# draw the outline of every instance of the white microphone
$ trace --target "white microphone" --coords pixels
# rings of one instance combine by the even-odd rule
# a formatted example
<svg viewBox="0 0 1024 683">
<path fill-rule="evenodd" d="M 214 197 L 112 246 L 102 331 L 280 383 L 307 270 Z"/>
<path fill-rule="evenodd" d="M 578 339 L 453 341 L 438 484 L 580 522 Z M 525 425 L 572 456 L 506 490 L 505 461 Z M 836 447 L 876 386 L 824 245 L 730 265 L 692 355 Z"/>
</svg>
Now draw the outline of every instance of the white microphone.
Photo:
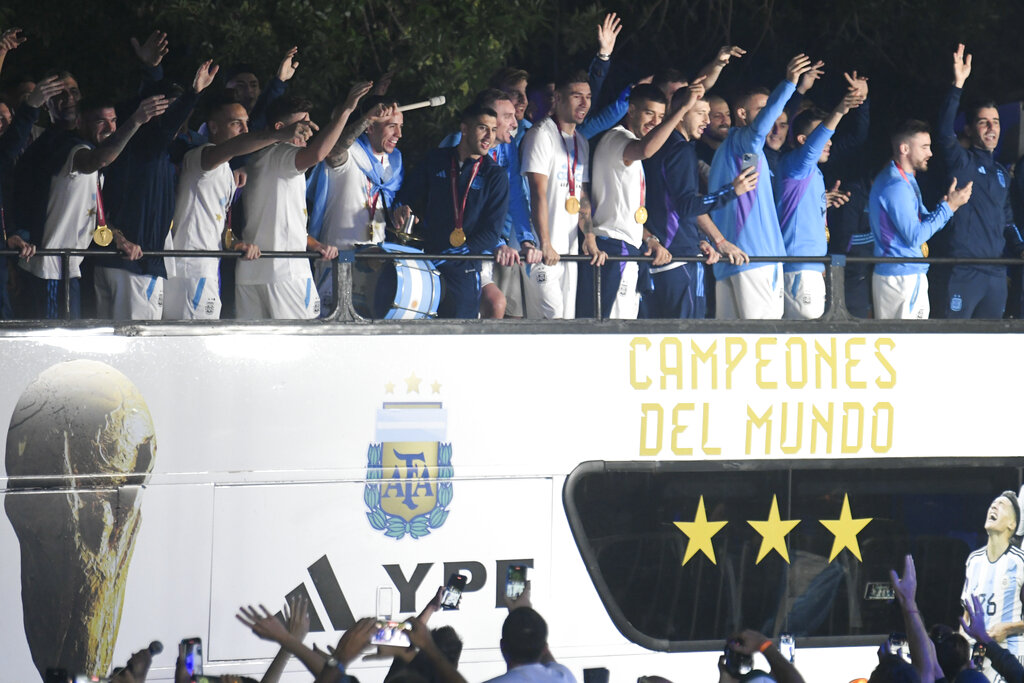
<svg viewBox="0 0 1024 683">
<path fill-rule="evenodd" d="M 428 100 L 422 101 L 398 107 L 398 111 L 401 112 L 429 107 L 435 107 L 444 105 L 446 101 L 445 96 L 440 96 L 432 97 Z"/>
</svg>

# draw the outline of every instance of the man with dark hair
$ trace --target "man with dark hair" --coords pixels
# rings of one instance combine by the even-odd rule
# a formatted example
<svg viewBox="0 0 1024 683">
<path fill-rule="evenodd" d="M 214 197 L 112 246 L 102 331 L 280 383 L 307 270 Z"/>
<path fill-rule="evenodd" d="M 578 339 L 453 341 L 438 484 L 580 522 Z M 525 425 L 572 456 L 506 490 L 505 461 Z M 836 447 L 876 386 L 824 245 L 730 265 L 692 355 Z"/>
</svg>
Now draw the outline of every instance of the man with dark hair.
<svg viewBox="0 0 1024 683">
<path fill-rule="evenodd" d="M 598 249 L 593 231 L 589 191 L 590 169 L 588 144 L 576 129 L 585 119 L 591 104 L 591 93 L 585 72 L 577 71 L 563 78 L 556 84 L 553 113 L 531 129 L 522 146 L 522 174 L 528 179 L 533 227 L 540 248 L 526 247 L 526 261 L 531 265 L 528 292 L 527 313 L 529 317 L 575 318 L 577 269 L 575 263 L 559 263 L 561 253 L 578 254 L 578 232 L 583 231 L 583 252 L 592 257 L 591 264 L 602 265 L 606 255 Z"/>
<path fill-rule="evenodd" d="M 644 255 L 654 255 L 653 266 L 665 266 L 673 256 L 645 226 L 648 218 L 647 191 L 643 162 L 659 151 L 686 114 L 704 94 L 701 78 L 688 88 L 686 98 L 677 98 L 669 115 L 665 117 L 666 101 L 664 93 L 652 84 L 640 84 L 632 90 L 624 126 L 616 126 L 602 138 L 595 152 L 592 188 L 595 204 L 594 227 L 598 248 L 607 253 L 638 256 L 642 245 L 646 247 Z M 642 289 L 647 290 L 649 270 L 647 265 L 633 261 L 602 266 L 602 317 L 633 319 L 637 317 Z M 593 272 L 585 265 L 580 270 L 577 317 L 593 317 Z"/>
<path fill-rule="evenodd" d="M 826 224 L 827 198 L 823 175 L 818 166 L 828 161 L 832 136 L 842 117 L 861 104 L 867 96 L 867 81 L 843 74 L 850 86 L 848 92 L 830 114 L 812 107 L 795 116 L 792 127 L 795 148 L 780 158 L 775 178 L 777 202 L 776 206 L 787 256 L 805 256 L 824 257 L 827 251 Z M 784 319 L 817 319 L 824 313 L 825 301 L 824 263 L 784 263 Z"/>
<path fill-rule="evenodd" d="M 968 607 L 975 597 L 984 608 L 984 628 L 991 639 L 996 641 L 1019 659 L 1024 653 L 1024 576 L 1024 552 L 1013 544 L 1012 540 L 1020 525 L 1021 509 L 1016 493 L 1008 490 L 1003 492 L 992 501 L 986 513 L 984 528 L 987 538 L 986 546 L 971 553 L 966 560 L 965 580 L 961 596 L 966 615 L 970 614 Z"/>
<path fill-rule="evenodd" d="M 268 124 L 275 129 L 287 128 L 302 122 L 292 140 L 271 145 L 250 157 L 246 167 L 248 178 L 243 198 L 247 218 L 242 241 L 256 245 L 263 251 L 316 251 L 327 261 L 337 257 L 337 247 L 322 244 L 307 234 L 307 218 L 305 172 L 327 157 L 338 141 L 351 113 L 356 109 L 359 101 L 372 87 L 372 82 L 356 83 L 350 91 L 343 107 L 335 108 L 328 126 L 312 135 L 317 128 L 308 115 L 312 104 L 307 100 L 292 96 L 277 99 L 268 109 Z M 306 259 L 261 259 L 239 262 L 236 271 L 236 297 L 238 317 L 242 319 L 306 319 L 318 317 L 320 310 L 320 299 L 313 282 L 310 266 Z"/>
<path fill-rule="evenodd" d="M 426 241 L 424 249 L 429 253 L 456 254 L 490 254 L 497 248 L 507 212 L 509 187 L 506 172 L 488 155 L 498 124 L 495 110 L 472 104 L 461 115 L 461 139 L 456 147 L 431 150 L 422 164 L 407 179 L 398 197 L 422 219 L 420 231 Z M 438 311 L 440 318 L 477 318 L 480 308 L 479 262 L 470 260 L 435 260 L 445 285 Z"/>
<path fill-rule="evenodd" d="M 709 123 L 697 146 L 698 159 L 709 167 L 712 162 L 715 152 L 727 136 L 732 126 L 732 118 L 729 104 L 722 96 L 711 94 L 706 97 L 709 105 Z"/>
<path fill-rule="evenodd" d="M 984 102 L 967 110 L 965 132 L 970 144 L 966 149 L 960 145 L 953 127 L 963 86 L 972 71 L 972 56 L 964 54 L 964 45 L 960 43 L 953 57 L 954 82 L 940 111 L 937 138 L 943 151 L 949 177 L 956 177 L 962 182 L 973 182 L 977 190 L 968 206 L 951 219 L 951 256 L 966 258 L 1000 258 L 1008 247 L 1014 257 L 1024 257 L 1024 240 L 1014 223 L 1009 193 L 1011 179 L 1009 171 L 994 159 L 993 152 L 999 143 L 1000 133 L 999 113 L 994 102 Z M 954 265 L 950 274 L 947 316 L 951 318 L 1002 318 L 1007 298 L 1006 265 Z"/>
<path fill-rule="evenodd" d="M 267 126 L 267 109 L 272 102 L 285 94 L 287 81 L 293 77 L 299 65 L 297 58 L 297 46 L 289 49 L 285 54 L 274 77 L 270 79 L 265 89 L 261 89 L 259 80 L 255 73 L 255 69 L 251 65 L 243 63 L 233 65 L 226 75 L 226 88 L 246 110 L 250 118 L 250 130 L 261 130 Z"/>
<path fill-rule="evenodd" d="M 898 127 L 892 136 L 893 161 L 875 177 L 869 199 L 869 218 L 874 239 L 874 253 L 876 257 L 895 257 L 922 258 L 921 245 L 945 225 L 956 210 L 968 202 L 974 185 L 970 181 L 958 190 L 956 177 L 952 182 L 945 200 L 931 213 L 926 211 L 916 177 L 917 172 L 926 170 L 932 154 L 929 128 L 923 121 L 909 120 Z M 913 263 L 877 263 L 872 278 L 872 292 L 875 317 L 881 319 L 927 318 L 930 310 L 928 297 L 927 264 Z"/>
<path fill-rule="evenodd" d="M 707 265 L 713 265 L 719 258 L 719 252 L 735 263 L 744 262 L 748 256 L 723 237 L 708 215 L 710 210 L 754 189 L 758 181 L 757 170 L 751 167 L 742 172 L 730 183 L 707 194 L 700 193 L 696 144 L 708 126 L 710 105 L 706 99 L 701 99 L 685 114 L 666 144 L 651 158 L 643 162 L 647 185 L 649 218 L 645 227 L 675 257 L 707 255 Z M 706 310 L 704 283 L 704 263 L 697 261 L 674 261 L 664 266 L 651 268 L 654 290 L 644 301 L 646 317 L 654 318 L 704 318 Z M 677 90 L 677 96 L 682 97 L 684 90 Z M 709 244 L 705 236 L 715 245 Z"/>
<path fill-rule="evenodd" d="M 488 683 L 524 683 L 528 682 L 575 683 L 575 679 L 568 668 L 556 662 L 550 653 L 547 642 L 548 631 L 546 623 L 542 616 L 528 605 L 511 610 L 503 623 L 500 645 L 500 649 L 507 666 L 507 673 L 489 680 Z"/>
<path fill-rule="evenodd" d="M 709 177 L 709 187 L 720 187 L 731 181 L 744 168 L 754 165 L 762 176 L 767 170 L 767 161 L 763 150 L 766 137 L 794 90 L 801 75 L 812 68 L 810 57 L 800 54 L 791 59 L 787 66 L 785 78 L 769 96 L 763 89 L 754 89 L 738 101 L 735 113 L 737 126 L 729 130 L 729 134 L 716 151 Z M 716 279 L 716 317 L 720 319 L 780 319 L 783 313 L 783 301 L 781 263 L 763 263 L 736 265 L 720 261 L 713 266 Z M 759 183 L 756 189 L 733 204 L 714 210 L 711 215 L 725 238 L 751 256 L 783 256 L 785 251 L 770 183 Z"/>
</svg>

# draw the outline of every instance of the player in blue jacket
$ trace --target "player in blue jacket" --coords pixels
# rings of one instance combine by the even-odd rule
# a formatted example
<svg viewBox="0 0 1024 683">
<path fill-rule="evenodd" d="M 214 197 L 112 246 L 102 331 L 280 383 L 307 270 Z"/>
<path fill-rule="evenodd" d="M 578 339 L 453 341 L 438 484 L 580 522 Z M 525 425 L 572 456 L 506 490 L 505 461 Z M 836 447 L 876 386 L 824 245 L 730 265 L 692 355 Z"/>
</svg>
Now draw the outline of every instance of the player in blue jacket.
<svg viewBox="0 0 1024 683">
<path fill-rule="evenodd" d="M 475 105 L 463 111 L 461 127 L 462 137 L 457 147 L 431 150 L 418 168 L 407 176 L 397 198 L 421 218 L 420 232 L 425 239 L 424 250 L 429 253 L 470 254 L 490 254 L 496 249 L 508 209 L 509 183 L 506 173 L 488 154 L 497 126 L 497 115 L 494 110 Z M 445 284 L 445 293 L 438 310 L 439 317 L 462 318 L 477 318 L 480 302 L 479 261 L 448 260 L 435 262 Z M 395 212 L 399 222 L 404 217 Z"/>
<path fill-rule="evenodd" d="M 861 104 L 867 96 L 867 81 L 844 74 L 850 86 L 847 93 L 830 114 L 814 108 L 806 110 L 794 118 L 792 128 L 796 147 L 780 158 L 775 178 L 778 215 L 787 255 L 824 257 L 827 251 L 826 224 L 827 199 L 824 178 L 819 166 L 828 160 L 832 136 L 842 117 Z M 824 263 L 785 263 L 784 268 L 784 317 L 788 319 L 817 319 L 824 313 L 825 298 Z"/>
<path fill-rule="evenodd" d="M 767 161 L 763 150 L 766 137 L 791 96 L 801 75 L 812 68 L 811 58 L 800 53 L 787 64 L 786 78 L 768 97 L 758 92 L 741 99 L 736 109 L 737 127 L 733 127 L 715 153 L 709 177 L 709 187 L 719 188 L 730 182 L 747 166 L 754 165 L 762 176 L 767 174 Z M 753 263 L 738 265 L 720 261 L 713 266 L 716 279 L 716 317 L 720 319 L 781 319 L 783 312 L 783 300 L 781 263 Z M 756 189 L 721 208 L 712 211 L 712 218 L 725 238 L 751 256 L 783 256 L 785 251 L 770 182 L 761 182 Z"/>
<path fill-rule="evenodd" d="M 940 111 L 937 138 L 943 152 L 949 177 L 957 177 L 962 182 L 973 181 L 975 191 L 969 205 L 955 216 L 950 223 L 952 256 L 970 258 L 1001 258 L 1008 245 L 1013 255 L 1022 255 L 1024 245 L 1014 223 L 1009 193 L 1011 180 L 1009 171 L 994 159 L 993 152 L 998 144 L 1000 135 L 999 113 L 994 102 L 987 102 L 966 110 L 965 132 L 970 142 L 969 148 L 962 147 L 954 131 L 954 122 L 963 87 L 972 70 L 971 55 L 964 55 L 964 45 L 960 44 L 953 56 L 954 81 Z M 948 290 L 947 315 L 951 318 L 1002 318 L 1007 298 L 1006 266 L 988 265 L 957 265 L 952 268 Z"/>
<path fill-rule="evenodd" d="M 891 138 L 895 158 L 875 177 L 869 198 L 869 218 L 875 243 L 875 257 L 922 258 L 921 245 L 945 225 L 956 210 L 968 202 L 974 185 L 969 182 L 958 189 L 954 178 L 946 198 L 930 214 L 926 211 L 916 177 L 917 171 L 925 171 L 932 155 L 930 134 L 927 123 L 911 120 L 898 127 Z M 878 263 L 875 267 L 872 283 L 875 318 L 883 319 L 927 318 L 930 310 L 928 298 L 927 263 Z"/>
</svg>

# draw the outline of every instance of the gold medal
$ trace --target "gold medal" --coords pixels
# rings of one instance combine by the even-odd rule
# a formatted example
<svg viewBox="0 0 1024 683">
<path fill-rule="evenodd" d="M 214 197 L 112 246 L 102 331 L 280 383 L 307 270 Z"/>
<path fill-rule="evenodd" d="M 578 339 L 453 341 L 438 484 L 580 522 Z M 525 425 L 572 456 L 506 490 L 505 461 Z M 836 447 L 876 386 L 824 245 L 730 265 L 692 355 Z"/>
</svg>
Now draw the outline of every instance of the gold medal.
<svg viewBox="0 0 1024 683">
<path fill-rule="evenodd" d="M 224 230 L 223 237 L 223 246 L 225 250 L 232 250 L 236 240 L 235 236 L 232 230 L 229 228 Z"/>
<path fill-rule="evenodd" d="M 565 202 L 565 206 L 566 210 L 569 214 L 577 214 L 580 210 L 581 205 L 579 200 L 574 196 L 568 196 Z"/>
<path fill-rule="evenodd" d="M 464 230 L 460 228 L 456 228 L 450 233 L 449 242 L 452 247 L 460 247 L 466 243 L 466 236 Z"/>
<path fill-rule="evenodd" d="M 111 244 L 113 240 L 113 232 L 105 225 L 98 225 L 93 234 L 93 240 L 98 246 L 105 247 Z"/>
<path fill-rule="evenodd" d="M 929 254 L 929 250 L 928 243 L 926 242 L 921 245 L 922 258 L 928 258 Z"/>
<path fill-rule="evenodd" d="M 634 216 L 636 223 L 641 224 L 641 225 L 645 224 L 648 218 L 648 212 L 645 206 L 640 206 L 636 211 Z"/>
</svg>

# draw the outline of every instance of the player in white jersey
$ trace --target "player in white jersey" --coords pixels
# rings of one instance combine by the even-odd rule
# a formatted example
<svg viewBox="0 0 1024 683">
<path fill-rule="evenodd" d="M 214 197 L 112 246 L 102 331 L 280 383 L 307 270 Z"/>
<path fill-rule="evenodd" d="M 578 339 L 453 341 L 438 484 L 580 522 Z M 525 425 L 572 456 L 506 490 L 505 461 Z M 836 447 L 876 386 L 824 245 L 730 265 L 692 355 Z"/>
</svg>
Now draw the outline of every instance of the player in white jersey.
<svg viewBox="0 0 1024 683">
<path fill-rule="evenodd" d="M 175 212 L 170 239 L 172 249 L 214 251 L 229 243 L 232 249 L 242 252 L 247 261 L 260 256 L 259 246 L 234 239 L 225 229 L 229 224 L 229 213 L 237 185 L 229 162 L 236 157 L 254 153 L 271 144 L 292 139 L 303 124 L 297 123 L 285 128 L 248 132 L 248 114 L 241 104 L 232 100 L 222 100 L 211 107 L 207 121 L 210 143 L 190 150 L 184 157 L 179 178 Z M 163 314 L 164 319 L 219 319 L 221 308 L 218 258 L 166 258 L 167 277 Z"/>
<path fill-rule="evenodd" d="M 373 84 L 368 82 L 353 85 L 343 108 L 334 111 L 330 123 L 310 139 L 309 132 L 318 128 L 309 119 L 310 102 L 301 98 L 287 97 L 275 101 L 268 110 L 268 122 L 272 128 L 281 129 L 302 122 L 308 123 L 291 142 L 279 142 L 257 153 L 247 165 L 248 179 L 244 195 L 246 218 L 243 240 L 258 245 L 262 251 L 316 251 L 326 260 L 337 258 L 337 248 L 312 239 L 306 232 L 305 171 L 322 161 L 336 144 L 351 113 Z M 303 258 L 245 260 L 238 264 L 236 280 L 237 313 L 240 319 L 308 319 L 318 317 L 321 301 L 315 289 L 309 262 Z"/>
<path fill-rule="evenodd" d="M 577 268 L 575 263 L 560 263 L 560 254 L 579 254 L 578 236 L 581 228 L 584 234 L 583 253 L 592 256 L 592 265 L 603 265 L 606 255 L 598 249 L 592 227 L 589 193 L 585 186 L 590 180 L 588 143 L 576 130 L 590 112 L 591 94 L 586 72 L 579 71 L 556 84 L 552 115 L 531 128 L 522 145 L 522 173 L 528 180 L 534 232 L 540 244 L 538 248 L 527 246 L 525 253 L 527 263 L 531 264 L 527 297 L 527 317 L 575 318 Z"/>
<path fill-rule="evenodd" d="M 970 554 L 966 562 L 965 581 L 960 601 L 966 606 L 973 595 L 979 597 L 985 616 L 985 627 L 990 637 L 1021 660 L 1024 651 L 1024 606 L 1021 601 L 1024 588 L 1024 552 L 1011 543 L 1020 521 L 1020 509 L 1017 497 L 1012 491 L 1004 491 L 990 504 L 985 521 L 985 530 L 989 538 L 986 546 Z M 986 668 L 985 674 L 995 681 L 997 676 L 990 668 Z"/>
</svg>

